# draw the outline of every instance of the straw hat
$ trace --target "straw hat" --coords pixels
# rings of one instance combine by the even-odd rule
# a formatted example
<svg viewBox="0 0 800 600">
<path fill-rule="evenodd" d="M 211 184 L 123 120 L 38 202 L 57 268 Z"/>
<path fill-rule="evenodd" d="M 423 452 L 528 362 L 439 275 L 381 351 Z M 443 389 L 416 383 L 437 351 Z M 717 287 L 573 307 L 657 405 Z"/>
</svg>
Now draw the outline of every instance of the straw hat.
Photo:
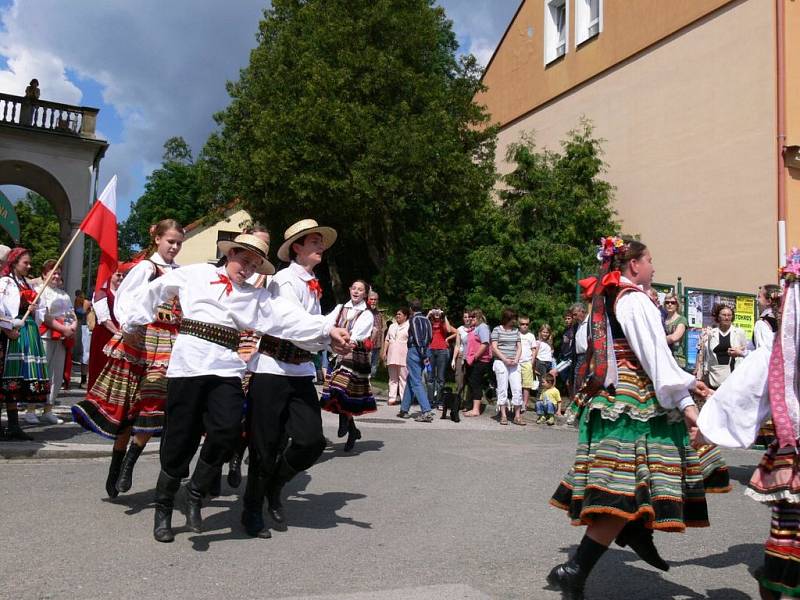
<svg viewBox="0 0 800 600">
<path fill-rule="evenodd" d="M 303 237 L 310 234 L 317 233 L 322 236 L 325 251 L 334 244 L 337 238 L 337 232 L 332 228 L 318 225 L 316 221 L 312 219 L 304 219 L 290 226 L 284 233 L 284 241 L 278 251 L 277 255 L 280 260 L 286 262 L 290 262 L 289 250 L 294 242 Z"/>
<path fill-rule="evenodd" d="M 256 270 L 257 273 L 268 275 L 274 274 L 276 269 L 268 260 L 269 245 L 262 239 L 256 236 L 249 234 L 240 234 L 233 241 L 227 240 L 219 241 L 217 245 L 220 250 L 223 254 L 227 255 L 228 251 L 235 248 L 240 248 L 254 253 L 262 258 L 262 262 Z"/>
</svg>

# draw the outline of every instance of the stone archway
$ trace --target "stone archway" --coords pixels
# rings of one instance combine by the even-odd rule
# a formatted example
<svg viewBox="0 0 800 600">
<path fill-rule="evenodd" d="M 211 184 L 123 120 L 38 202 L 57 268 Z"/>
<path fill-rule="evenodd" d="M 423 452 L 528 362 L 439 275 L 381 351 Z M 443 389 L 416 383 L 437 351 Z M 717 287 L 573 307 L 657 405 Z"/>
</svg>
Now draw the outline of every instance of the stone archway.
<svg viewBox="0 0 800 600">
<path fill-rule="evenodd" d="M 60 240 L 62 248 L 68 243 L 88 211 L 93 193 L 92 167 L 97 167 L 109 144 L 95 137 L 96 109 L 64 105 L 0 93 L 0 185 L 19 185 L 35 191 L 48 200 L 54 208 L 60 223 Z M 71 291 L 82 287 L 81 283 L 83 264 L 83 236 L 79 236 L 63 263 L 67 289 Z"/>
</svg>

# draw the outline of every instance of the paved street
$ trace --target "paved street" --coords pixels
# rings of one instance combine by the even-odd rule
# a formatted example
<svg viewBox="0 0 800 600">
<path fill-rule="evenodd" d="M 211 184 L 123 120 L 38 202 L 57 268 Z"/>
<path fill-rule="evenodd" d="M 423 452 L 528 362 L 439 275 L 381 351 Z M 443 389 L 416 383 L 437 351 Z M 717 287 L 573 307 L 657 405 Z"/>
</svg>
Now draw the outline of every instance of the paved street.
<svg viewBox="0 0 800 600">
<path fill-rule="evenodd" d="M 3 510 L 0 519 L 0 556 L 4 568 L 0 597 L 29 599 L 104 598 L 212 598 L 429 599 L 442 600 L 496 598 L 558 599 L 560 594 L 543 589 L 544 575 L 577 543 L 583 530 L 571 527 L 562 512 L 547 506 L 547 498 L 571 460 L 576 434 L 567 428 L 500 426 L 488 418 L 420 424 L 393 419 L 394 407 L 383 407 L 376 417 L 360 420 L 364 436 L 352 455 L 343 454 L 339 440 L 327 450 L 319 463 L 288 486 L 287 510 L 291 527 L 268 540 L 247 539 L 238 525 L 240 507 L 237 496 L 223 482 L 223 495 L 204 510 L 207 532 L 193 535 L 181 527 L 174 544 L 158 544 L 151 539 L 151 496 L 159 465 L 155 453 L 141 458 L 132 491 L 112 502 L 103 498 L 107 459 L 19 459 L 0 462 Z M 658 534 L 657 543 L 674 568 L 664 575 L 617 547 L 606 554 L 588 584 L 588 599 L 672 598 L 730 600 L 753 598 L 757 591 L 748 571 L 761 560 L 761 545 L 768 528 L 768 510 L 743 496 L 740 482 L 731 494 L 710 497 L 713 528 L 680 535 Z M 744 482 L 761 453 L 754 451 L 726 452 L 735 478 Z M 334 420 L 326 415 L 326 435 L 335 437 Z M 183 526 L 183 515 L 176 514 L 175 523 Z"/>
</svg>

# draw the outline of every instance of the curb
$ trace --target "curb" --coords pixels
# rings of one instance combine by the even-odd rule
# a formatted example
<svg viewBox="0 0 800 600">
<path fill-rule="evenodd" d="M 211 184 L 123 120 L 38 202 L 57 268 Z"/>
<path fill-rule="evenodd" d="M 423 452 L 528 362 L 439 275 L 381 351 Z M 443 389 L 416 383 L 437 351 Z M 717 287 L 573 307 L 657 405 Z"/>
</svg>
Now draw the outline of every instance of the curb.
<svg viewBox="0 0 800 600">
<path fill-rule="evenodd" d="M 73 443 L 39 442 L 0 442 L 0 458 L 7 460 L 20 459 L 35 459 L 104 458 L 110 455 L 111 444 L 83 444 Z M 143 454 L 154 454 L 158 453 L 160 442 L 149 442 L 145 447 Z"/>
</svg>

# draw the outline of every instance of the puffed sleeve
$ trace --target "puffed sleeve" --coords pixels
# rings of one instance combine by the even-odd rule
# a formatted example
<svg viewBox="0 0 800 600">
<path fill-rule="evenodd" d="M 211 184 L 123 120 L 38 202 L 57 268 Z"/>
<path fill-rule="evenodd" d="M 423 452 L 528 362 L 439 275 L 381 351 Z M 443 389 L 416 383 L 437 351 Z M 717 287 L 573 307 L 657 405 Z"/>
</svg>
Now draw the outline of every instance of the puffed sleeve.
<svg viewBox="0 0 800 600">
<path fill-rule="evenodd" d="M 767 381 L 771 347 L 759 347 L 748 355 L 731 373 L 717 390 L 709 397 L 700 413 L 697 423 L 704 437 L 712 443 L 727 447 L 747 448 L 755 441 L 761 424 L 770 412 Z"/>
<path fill-rule="evenodd" d="M 98 325 L 112 319 L 109 309 L 108 302 L 108 298 L 104 296 L 92 302 L 95 312 Z"/>
<path fill-rule="evenodd" d="M 374 314 L 369 310 L 365 310 L 358 318 L 354 324 L 351 333 L 351 341 L 356 342 L 365 341 L 371 337 L 372 331 L 374 324 Z"/>
<path fill-rule="evenodd" d="M 10 277 L 0 278 L 0 305 L 2 309 L 3 316 L 8 319 L 16 318 L 19 312 L 20 298 L 19 290 L 16 284 L 12 281 Z M 12 329 L 10 321 L 0 321 L 0 328 L 7 329 Z"/>
<path fill-rule="evenodd" d="M 694 388 L 695 380 L 693 376 L 680 368 L 667 344 L 659 311 L 652 302 L 644 293 L 630 292 L 618 299 L 616 309 L 616 315 L 631 349 L 639 360 L 643 368 L 653 382 L 659 404 L 666 409 L 683 408 L 693 404 L 689 391 Z"/>
<path fill-rule="evenodd" d="M 132 289 L 128 296 L 128 303 L 123 313 L 124 320 L 119 320 L 119 313 L 117 313 L 115 303 L 115 312 L 118 316 L 118 320 L 123 331 L 128 332 L 139 326 L 145 325 L 154 321 L 158 305 L 179 294 L 180 289 L 187 284 L 187 280 L 192 272 L 192 267 L 181 269 L 175 269 L 151 281 L 143 291 L 137 294 Z"/>
<path fill-rule="evenodd" d="M 327 345 L 330 331 L 334 325 L 323 315 L 311 315 L 296 303 L 279 296 L 273 296 L 266 290 L 259 290 L 263 292 L 259 305 L 257 317 L 254 329 L 259 335 L 269 335 L 294 342 L 310 342 Z"/>
<path fill-rule="evenodd" d="M 755 348 L 766 347 L 771 348 L 774 337 L 774 333 L 768 323 L 764 319 L 759 319 L 755 324 L 753 334 L 753 344 Z"/>
<path fill-rule="evenodd" d="M 138 301 L 137 296 L 141 295 L 148 285 L 150 279 L 155 271 L 155 267 L 150 261 L 142 260 L 130 270 L 121 283 L 116 293 L 114 311 L 117 321 L 121 324 L 127 320 L 127 316 L 129 312 L 135 310 Z"/>
</svg>

